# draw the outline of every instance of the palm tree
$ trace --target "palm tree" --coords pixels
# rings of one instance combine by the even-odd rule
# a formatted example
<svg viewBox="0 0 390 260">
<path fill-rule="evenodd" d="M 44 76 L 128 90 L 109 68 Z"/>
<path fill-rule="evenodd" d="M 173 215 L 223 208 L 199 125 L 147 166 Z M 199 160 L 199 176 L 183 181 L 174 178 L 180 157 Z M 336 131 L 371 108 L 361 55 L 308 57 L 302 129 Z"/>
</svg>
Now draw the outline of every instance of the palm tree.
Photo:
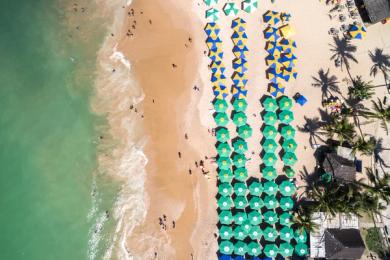
<svg viewBox="0 0 390 260">
<path fill-rule="evenodd" d="M 385 54 L 383 53 L 383 49 L 376 48 L 373 53 L 370 51 L 369 55 L 373 63 L 373 66 L 371 67 L 370 74 L 371 75 L 375 77 L 378 72 L 381 71 L 384 77 L 385 83 L 387 87 L 387 80 L 389 76 L 388 73 L 390 70 L 390 55 Z"/>
<path fill-rule="evenodd" d="M 387 206 L 390 202 L 390 175 L 386 173 L 383 174 L 383 176 L 379 176 L 378 172 L 374 173 L 372 169 L 370 168 L 366 168 L 366 175 L 370 183 L 371 184 L 366 184 L 362 183 L 361 185 L 371 194 L 376 196 L 382 200 L 386 202 Z"/>
<path fill-rule="evenodd" d="M 319 134 L 318 130 L 320 129 L 324 122 L 323 122 L 317 117 L 311 118 L 307 118 L 305 115 L 304 118 L 306 122 L 303 127 L 297 127 L 299 131 L 308 133 L 310 134 L 309 141 L 310 145 L 314 145 L 313 144 L 317 145 L 317 139 L 318 139 L 323 142 L 325 141 L 321 138 L 320 132 Z"/>
<path fill-rule="evenodd" d="M 358 102 L 369 99 L 373 96 L 374 92 L 372 89 L 373 87 L 370 82 L 366 82 L 362 80 L 361 76 L 357 76 L 356 78 L 352 80 L 353 85 L 352 86 L 348 88 L 348 94 L 350 99 L 357 100 Z"/>
<path fill-rule="evenodd" d="M 343 71 L 343 65 L 345 65 L 347 72 L 351 79 L 353 79 L 352 78 L 349 71 L 350 65 L 349 61 L 351 60 L 355 62 L 356 63 L 358 63 L 357 59 L 354 57 L 353 53 L 357 50 L 356 46 L 350 44 L 350 40 L 344 37 L 342 38 L 334 37 L 334 45 L 329 45 L 332 47 L 331 50 L 334 54 L 331 57 L 332 60 L 340 60 L 341 64 L 341 68 Z"/>
<path fill-rule="evenodd" d="M 358 152 L 359 152 L 364 155 L 371 156 L 374 152 L 376 144 L 376 141 L 374 137 L 372 137 L 367 140 L 364 137 L 360 136 L 352 143 L 352 152 L 354 155 Z"/>
<path fill-rule="evenodd" d="M 326 124 L 323 128 L 324 129 L 326 134 L 329 138 L 334 138 L 332 137 L 336 135 L 341 144 L 345 141 L 351 141 L 355 135 L 354 125 L 350 123 L 346 117 L 342 117 L 341 119 L 334 117 L 331 121 L 331 122 Z"/>
<path fill-rule="evenodd" d="M 371 101 L 373 105 L 373 106 L 372 110 L 365 113 L 366 116 L 370 118 L 380 120 L 381 124 L 381 125 L 386 132 L 387 135 L 388 133 L 388 125 L 387 125 L 390 121 L 390 106 L 388 106 L 386 107 L 378 97 L 378 101 L 377 102 L 373 100 Z"/>
<path fill-rule="evenodd" d="M 307 232 L 313 232 L 317 230 L 319 226 L 318 225 L 318 224 L 313 221 L 311 217 L 312 213 L 310 209 L 311 208 L 301 206 L 298 206 L 294 213 L 293 218 L 293 222 L 297 227 L 299 230 L 303 230 Z"/>
<path fill-rule="evenodd" d="M 329 68 L 325 73 L 323 69 L 320 69 L 318 73 L 318 78 L 314 77 L 311 78 L 315 81 L 312 85 L 312 86 L 321 88 L 322 96 L 322 100 L 323 100 L 328 97 L 329 93 L 331 96 L 333 91 L 337 93 L 341 93 L 340 92 L 338 85 L 337 77 L 334 75 L 329 75 Z"/>
</svg>

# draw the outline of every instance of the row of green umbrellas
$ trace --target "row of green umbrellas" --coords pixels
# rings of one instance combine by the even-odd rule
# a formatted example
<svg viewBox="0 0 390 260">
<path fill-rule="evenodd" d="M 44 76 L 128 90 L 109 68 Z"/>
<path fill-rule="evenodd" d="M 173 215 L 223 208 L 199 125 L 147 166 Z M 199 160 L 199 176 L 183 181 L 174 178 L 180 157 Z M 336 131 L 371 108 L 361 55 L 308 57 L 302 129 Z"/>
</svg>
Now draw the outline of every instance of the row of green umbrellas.
<svg viewBox="0 0 390 260">
<path fill-rule="evenodd" d="M 271 152 L 266 152 L 263 156 L 262 158 L 264 165 L 270 167 L 274 166 L 277 162 L 277 157 L 275 153 Z M 283 156 L 282 157 L 282 161 L 283 161 L 285 165 L 292 166 L 296 164 L 297 158 L 294 152 L 284 152 Z M 286 146 L 291 148 L 288 149 L 293 149 L 291 146 L 293 145 L 289 142 L 285 144 L 287 145 Z M 296 148 L 295 146 L 294 150 Z"/>
<path fill-rule="evenodd" d="M 246 100 L 244 99 L 235 99 L 232 104 L 235 111 L 240 112 L 241 112 L 245 111 L 248 105 Z M 226 112 L 228 105 L 227 101 L 222 99 L 218 99 L 214 101 L 213 105 L 216 112 Z"/>
<path fill-rule="evenodd" d="M 286 125 L 282 127 L 281 128 L 280 133 L 284 139 L 293 139 L 295 136 L 296 130 L 290 125 Z M 262 131 L 263 136 L 267 139 L 275 139 L 276 136 L 278 132 L 276 128 L 272 125 L 266 125 Z"/>
<path fill-rule="evenodd" d="M 233 216 L 230 210 L 222 210 L 220 214 L 219 215 L 219 220 L 221 224 L 226 225 L 230 225 L 233 223 L 240 225 L 241 225 L 248 220 L 248 215 L 244 212 L 238 212 Z M 290 226 L 292 225 L 291 218 L 292 220 L 292 216 L 290 213 L 286 212 L 283 213 L 278 216 L 275 212 L 271 211 L 269 211 L 261 217 L 265 220 L 270 222 L 267 222 L 268 224 L 272 225 L 279 221 L 280 224 L 284 226 Z"/>
<path fill-rule="evenodd" d="M 266 195 L 276 195 L 278 191 L 284 196 L 292 196 L 295 192 L 295 187 L 294 183 L 288 180 L 285 180 L 278 185 L 274 181 L 270 181 L 264 182 L 264 185 L 256 181 L 250 184 L 249 188 L 245 182 L 236 182 L 233 186 L 229 183 L 225 182 L 226 183 L 221 183 L 218 189 L 220 194 L 223 196 L 230 196 L 233 192 L 238 196 L 245 196 L 249 194 L 253 196 L 259 196 L 264 193 Z"/>
<path fill-rule="evenodd" d="M 278 120 L 282 123 L 285 124 L 289 124 L 294 120 L 294 116 L 292 112 L 293 111 L 286 110 L 282 110 L 280 113 L 276 114 L 276 113 L 271 111 L 267 112 L 265 112 L 263 116 L 263 120 L 266 125 L 275 125 Z"/>
<path fill-rule="evenodd" d="M 293 103 L 292 99 L 286 96 L 282 96 L 277 102 L 274 98 L 268 96 L 262 101 L 262 105 L 266 111 L 270 112 L 274 112 L 279 109 L 280 110 L 291 110 Z"/>
<path fill-rule="evenodd" d="M 270 210 L 272 210 L 278 207 L 285 211 L 288 211 L 292 209 L 294 205 L 294 202 L 291 197 L 283 197 L 278 200 L 274 195 L 266 195 L 263 199 L 259 197 L 254 196 L 248 200 L 245 195 L 238 195 L 233 199 L 228 195 L 224 195 L 219 198 L 217 202 L 219 209 L 224 210 L 230 210 L 234 206 L 235 209 L 240 209 L 244 210 L 249 206 L 253 210 L 259 210 L 263 208 Z M 273 221 L 272 219 L 268 219 L 269 213 L 268 215 L 264 214 L 264 220 L 268 223 Z M 219 187 L 221 193 L 225 193 L 222 190 L 227 188 Z"/>
</svg>

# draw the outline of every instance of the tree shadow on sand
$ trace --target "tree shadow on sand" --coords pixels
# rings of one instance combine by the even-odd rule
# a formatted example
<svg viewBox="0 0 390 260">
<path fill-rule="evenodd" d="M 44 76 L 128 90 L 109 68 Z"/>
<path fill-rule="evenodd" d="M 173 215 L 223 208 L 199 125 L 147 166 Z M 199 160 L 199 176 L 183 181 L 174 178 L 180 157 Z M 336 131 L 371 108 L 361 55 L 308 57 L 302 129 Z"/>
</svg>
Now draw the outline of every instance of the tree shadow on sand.
<svg viewBox="0 0 390 260">
<path fill-rule="evenodd" d="M 383 49 L 376 48 L 373 52 L 369 51 L 369 56 L 373 64 L 370 70 L 370 75 L 375 77 L 376 76 L 379 71 L 383 74 L 386 86 L 389 78 L 390 66 L 390 55 L 386 54 L 383 53 Z"/>
<path fill-rule="evenodd" d="M 333 92 L 340 94 L 340 90 L 338 85 L 339 83 L 336 76 L 334 75 L 329 75 L 329 70 L 328 68 L 326 72 L 322 69 L 321 68 L 318 72 L 318 77 L 311 76 L 314 81 L 315 82 L 311 85 L 318 88 L 321 88 L 322 96 L 322 101 L 323 101 L 333 95 Z"/>
<path fill-rule="evenodd" d="M 340 66 L 342 71 L 344 66 L 345 67 L 350 78 L 352 79 L 352 77 L 349 70 L 350 68 L 350 61 L 355 61 L 353 62 L 358 63 L 358 60 L 355 58 L 354 53 L 356 52 L 357 48 L 356 46 L 351 44 L 349 39 L 345 38 L 334 37 L 334 44 L 329 44 L 332 48 L 330 49 L 333 54 L 331 57 L 331 60 L 340 60 Z"/>
</svg>

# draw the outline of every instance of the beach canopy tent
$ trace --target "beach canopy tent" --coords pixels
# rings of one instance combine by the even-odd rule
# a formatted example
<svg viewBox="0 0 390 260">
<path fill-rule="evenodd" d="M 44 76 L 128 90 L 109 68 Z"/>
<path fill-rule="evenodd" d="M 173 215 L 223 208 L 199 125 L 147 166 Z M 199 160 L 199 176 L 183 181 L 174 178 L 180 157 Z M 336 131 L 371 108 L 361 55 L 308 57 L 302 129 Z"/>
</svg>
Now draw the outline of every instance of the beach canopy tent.
<svg viewBox="0 0 390 260">
<path fill-rule="evenodd" d="M 234 238 L 237 240 L 243 240 L 245 239 L 247 235 L 244 229 L 241 225 L 239 225 L 235 227 L 233 233 L 234 231 Z"/>
<path fill-rule="evenodd" d="M 240 196 L 246 196 L 247 192 L 248 194 L 248 189 L 247 185 L 243 182 L 238 182 L 234 184 L 234 191 L 235 195 Z"/>
<path fill-rule="evenodd" d="M 243 88 L 235 86 L 233 86 L 232 91 L 233 97 L 235 98 L 242 99 L 240 98 L 245 98 L 247 95 L 247 90 L 246 90 Z"/>
<path fill-rule="evenodd" d="M 274 228 L 268 227 L 263 231 L 263 235 L 265 240 L 270 242 L 274 242 L 278 236 L 278 233 Z"/>
<path fill-rule="evenodd" d="M 222 210 L 219 215 L 219 220 L 221 224 L 225 225 L 229 225 L 233 222 L 233 218 L 232 214 L 230 210 Z"/>
<path fill-rule="evenodd" d="M 261 171 L 262 175 L 262 177 L 265 179 L 269 181 L 270 181 L 274 180 L 277 176 L 276 168 L 272 167 L 266 166 L 268 167 L 264 167 Z"/>
<path fill-rule="evenodd" d="M 230 169 L 226 169 L 228 170 L 220 170 L 218 174 L 218 178 L 220 182 L 226 183 L 230 183 L 231 182 L 233 178 L 233 174 Z"/>
<path fill-rule="evenodd" d="M 291 226 L 293 224 L 291 220 L 292 220 L 292 215 L 286 212 L 282 214 L 279 217 L 279 223 L 284 226 Z M 295 236 L 294 237 L 295 239 Z"/>
<path fill-rule="evenodd" d="M 256 226 L 252 226 L 249 233 L 249 237 L 254 240 L 257 240 L 261 238 L 263 234 L 262 230 L 261 229 L 258 225 L 254 225 Z"/>
<path fill-rule="evenodd" d="M 277 160 L 277 158 L 275 154 L 273 153 L 265 153 L 262 159 L 264 164 L 267 166 L 274 166 L 276 164 Z"/>
<path fill-rule="evenodd" d="M 237 58 L 233 60 L 233 65 L 232 63 L 234 71 L 242 74 L 246 72 L 248 69 L 247 61 L 244 59 L 238 58 L 237 60 Z"/>
<path fill-rule="evenodd" d="M 227 183 L 223 183 L 218 186 L 218 193 L 222 196 L 228 196 L 232 195 L 233 191 L 233 189 L 231 185 Z"/>
<path fill-rule="evenodd" d="M 295 251 L 298 256 L 306 256 L 308 253 L 308 246 L 306 244 L 302 243 L 297 243 L 295 247 Z"/>
<path fill-rule="evenodd" d="M 244 0 L 242 3 L 242 10 L 243 10 L 248 13 L 252 13 L 257 10 L 258 6 L 258 0 Z"/>
<path fill-rule="evenodd" d="M 287 140 L 292 139 L 295 137 L 296 131 L 291 125 L 287 125 L 282 127 L 280 132 L 283 138 Z"/>
<path fill-rule="evenodd" d="M 249 186 L 249 191 L 252 196 L 260 196 L 263 190 L 262 184 L 260 183 L 261 182 L 256 181 L 252 182 Z"/>
<path fill-rule="evenodd" d="M 307 241 L 307 234 L 305 230 L 303 229 L 296 229 L 294 233 L 294 239 L 295 239 L 297 243 L 306 243 Z"/>
<path fill-rule="evenodd" d="M 238 13 L 239 10 L 236 4 L 237 3 L 231 2 L 230 3 L 226 3 L 223 8 L 223 10 L 226 16 L 233 17 L 235 17 Z"/>
<path fill-rule="evenodd" d="M 247 117 L 245 113 L 241 112 L 236 112 L 235 114 L 234 112 L 232 119 L 234 124 L 239 127 L 245 125 L 247 122 Z"/>
<path fill-rule="evenodd" d="M 206 5 L 209 6 L 213 6 L 218 4 L 218 0 L 203 0 Z"/>
<path fill-rule="evenodd" d="M 230 169 L 230 168 L 232 164 L 231 159 L 228 157 L 219 157 L 217 160 L 217 164 L 219 169 L 223 170 L 227 170 Z"/>
<path fill-rule="evenodd" d="M 287 39 L 295 35 L 296 33 L 293 27 L 289 24 L 286 24 L 284 25 L 279 28 L 280 34 L 281 35 L 285 38 L 287 38 Z"/>
<path fill-rule="evenodd" d="M 363 39 L 366 35 L 366 27 L 363 25 L 357 25 L 353 24 L 349 29 L 348 34 L 354 39 Z"/>
<path fill-rule="evenodd" d="M 285 110 L 279 113 L 279 119 L 282 123 L 287 124 L 291 123 L 294 119 L 294 116 L 292 112 L 287 110 Z"/>
<path fill-rule="evenodd" d="M 239 241 L 235 243 L 234 248 L 234 252 L 236 255 L 240 255 L 242 256 L 246 254 L 247 252 L 247 247 L 246 243 L 242 242 L 243 241 Z"/>
<path fill-rule="evenodd" d="M 263 136 L 267 139 L 275 139 L 276 135 L 277 135 L 277 131 L 275 127 L 271 125 L 266 125 L 263 130 L 262 132 Z M 273 112 L 271 112 L 274 117 L 273 116 L 274 120 L 276 118 L 276 114 Z"/>
<path fill-rule="evenodd" d="M 218 206 L 221 210 L 228 210 L 233 206 L 232 201 L 230 197 L 220 197 L 217 202 Z"/>
<path fill-rule="evenodd" d="M 299 94 L 296 98 L 295 100 L 298 104 L 302 106 L 306 104 L 308 100 L 307 100 L 305 96 Z"/>
<path fill-rule="evenodd" d="M 214 22 L 218 20 L 220 15 L 219 12 L 220 11 L 214 8 L 211 8 L 206 11 L 206 16 L 205 14 L 206 19 L 207 19 Z"/>
<path fill-rule="evenodd" d="M 234 170 L 234 176 L 235 180 L 243 182 L 248 178 L 248 174 L 247 170 L 243 167 L 239 168 L 238 168 Z"/>
<path fill-rule="evenodd" d="M 271 225 L 273 225 L 279 220 L 277 214 L 273 211 L 268 211 L 264 213 L 263 217 L 265 222 Z M 266 233 L 265 231 L 264 234 Z M 266 240 L 269 241 L 271 240 Z"/>
<path fill-rule="evenodd" d="M 254 210 L 252 211 L 248 214 L 248 220 L 250 221 L 251 225 L 259 225 L 261 223 L 262 219 L 262 215 L 257 211 Z"/>
<path fill-rule="evenodd" d="M 241 196 L 237 196 L 234 200 L 234 205 L 236 209 L 245 209 L 247 207 L 248 203 L 247 199 L 245 198 L 247 197 Z"/>
<path fill-rule="evenodd" d="M 291 167 L 285 166 L 283 170 L 285 174 L 288 178 L 293 178 L 295 176 L 295 172 Z"/>
<path fill-rule="evenodd" d="M 247 160 L 245 156 L 246 155 L 240 154 L 234 154 L 233 159 L 233 163 L 236 168 L 240 168 L 245 167 L 246 162 Z"/>
<path fill-rule="evenodd" d="M 285 211 L 288 211 L 292 209 L 294 205 L 294 202 L 291 197 L 282 197 L 279 202 L 280 208 L 281 208 Z"/>
<path fill-rule="evenodd" d="M 240 138 L 236 138 L 233 142 L 234 151 L 237 153 L 243 154 L 244 153 L 248 150 L 247 142 L 244 140 Z"/>
<path fill-rule="evenodd" d="M 272 210 L 270 209 L 275 209 L 277 206 L 278 205 L 276 197 L 273 195 L 266 195 L 264 198 L 264 204 L 266 208 Z"/>
<path fill-rule="evenodd" d="M 233 234 L 233 231 L 231 227 L 229 226 L 222 225 L 219 230 L 219 237 L 224 240 L 228 240 L 232 238 Z"/>
<path fill-rule="evenodd" d="M 246 139 L 252 136 L 252 132 L 253 132 L 252 128 L 247 124 L 244 125 L 239 127 L 238 128 L 237 132 L 239 136 L 240 137 L 244 139 Z"/>
<path fill-rule="evenodd" d="M 289 243 L 281 243 L 279 246 L 279 253 L 284 257 L 291 257 L 293 254 L 294 250 L 293 246 Z"/>
<path fill-rule="evenodd" d="M 253 241 L 249 243 L 247 247 L 247 253 L 252 256 L 257 256 L 261 253 L 261 249 L 259 244 L 255 242 L 253 242 Z"/>
<path fill-rule="evenodd" d="M 263 117 L 263 120 L 266 125 L 273 125 L 275 124 L 277 120 L 277 116 L 275 112 L 266 112 Z"/>
<path fill-rule="evenodd" d="M 234 223 L 237 225 L 242 225 L 248 218 L 246 213 L 242 211 L 237 212 L 234 216 Z"/>
<path fill-rule="evenodd" d="M 275 244 L 268 244 L 264 247 L 263 251 L 266 256 L 271 258 L 275 258 L 278 253 L 279 249 L 278 248 Z"/>
<path fill-rule="evenodd" d="M 277 103 L 275 99 L 271 97 L 267 97 L 263 100 L 262 105 L 266 111 L 271 112 L 275 112 L 278 108 L 278 107 Z"/>
<path fill-rule="evenodd" d="M 267 153 L 274 153 L 278 146 L 278 144 L 272 139 L 266 139 L 262 146 L 263 150 Z"/>
<path fill-rule="evenodd" d="M 219 251 L 223 254 L 232 254 L 233 252 L 234 245 L 229 241 L 223 240 L 219 245 Z"/>
<path fill-rule="evenodd" d="M 269 26 L 263 31 L 265 39 L 268 41 L 275 42 L 280 38 L 280 36 L 277 28 Z"/>
<path fill-rule="evenodd" d="M 240 45 L 235 45 L 232 50 L 235 57 L 238 58 L 246 59 L 247 56 L 249 52 L 248 48 L 244 45 L 238 46 Z"/>
<path fill-rule="evenodd" d="M 226 112 L 226 111 L 228 107 L 228 102 L 227 104 L 226 100 L 220 99 L 216 99 L 213 103 L 214 108 L 216 112 Z"/>
<path fill-rule="evenodd" d="M 244 19 L 240 18 L 237 18 L 232 21 L 231 27 L 233 30 L 234 31 L 241 32 L 245 31 L 246 25 L 246 21 Z"/>
<path fill-rule="evenodd" d="M 233 103 L 234 110 L 237 111 L 245 111 L 248 105 L 246 100 L 244 99 L 235 99 Z"/>
<path fill-rule="evenodd" d="M 219 143 L 217 147 L 217 152 L 219 156 L 224 157 L 229 157 L 231 153 L 231 149 L 230 145 L 226 142 L 222 142 L 224 143 Z"/>
<path fill-rule="evenodd" d="M 219 126 L 226 126 L 229 120 L 228 115 L 224 112 L 219 112 L 215 114 L 214 119 L 218 127 Z"/>
<path fill-rule="evenodd" d="M 291 109 L 293 104 L 291 99 L 289 97 L 285 96 L 284 96 L 280 98 L 278 102 L 279 106 L 280 109 L 283 110 L 289 110 Z"/>
<path fill-rule="evenodd" d="M 280 22 L 281 21 L 281 17 L 279 12 L 269 10 L 265 12 L 263 16 L 263 21 L 268 24 L 272 26 L 274 26 Z"/>
<path fill-rule="evenodd" d="M 285 152 L 295 152 L 296 148 L 297 148 L 297 144 L 294 139 L 285 139 L 282 144 L 282 148 L 283 148 Z"/>
<path fill-rule="evenodd" d="M 280 237 L 280 239 L 286 241 L 286 242 L 290 242 L 290 240 L 294 238 L 293 230 L 289 227 L 286 226 L 284 227 L 279 231 Z"/>
<path fill-rule="evenodd" d="M 295 154 L 290 152 L 286 152 L 283 156 L 282 159 L 285 165 L 291 166 L 295 165 L 295 164 L 297 160 L 297 158 Z"/>
<path fill-rule="evenodd" d="M 269 93 L 274 97 L 278 97 L 285 93 L 285 87 L 284 87 L 279 83 L 271 83 L 269 86 Z"/>
<path fill-rule="evenodd" d="M 249 202 L 250 208 L 253 210 L 257 210 L 261 209 L 264 205 L 264 204 L 263 200 L 259 197 L 254 196 L 254 197 L 251 198 Z"/>
<path fill-rule="evenodd" d="M 247 38 L 248 38 L 245 32 L 246 31 L 238 32 L 234 31 L 231 37 L 232 41 L 233 41 L 234 45 L 239 46 L 243 46 L 247 44 Z"/>
<path fill-rule="evenodd" d="M 269 195 L 275 195 L 277 193 L 278 189 L 278 185 L 273 181 L 268 181 L 263 184 L 264 189 L 264 193 L 268 194 Z"/>
</svg>

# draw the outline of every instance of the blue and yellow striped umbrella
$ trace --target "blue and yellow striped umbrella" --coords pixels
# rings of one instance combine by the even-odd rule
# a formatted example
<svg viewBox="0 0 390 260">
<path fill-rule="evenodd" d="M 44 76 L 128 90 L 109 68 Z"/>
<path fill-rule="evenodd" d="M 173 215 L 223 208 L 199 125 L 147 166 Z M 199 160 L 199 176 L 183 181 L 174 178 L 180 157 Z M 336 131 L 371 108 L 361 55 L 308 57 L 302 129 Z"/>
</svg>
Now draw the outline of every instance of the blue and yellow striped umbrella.
<svg viewBox="0 0 390 260">
<path fill-rule="evenodd" d="M 286 68 L 284 69 L 283 70 L 282 76 L 283 78 L 287 83 L 290 79 L 296 79 L 298 74 L 294 68 Z"/>
<path fill-rule="evenodd" d="M 223 74 L 224 73 L 226 69 L 221 61 L 215 61 L 217 62 L 212 62 L 210 66 L 210 68 L 213 74 L 214 73 L 219 73 Z"/>
<path fill-rule="evenodd" d="M 282 49 L 284 52 L 293 53 L 297 46 L 295 41 L 290 39 L 282 38 L 278 43 L 278 44 Z"/>
<path fill-rule="evenodd" d="M 242 58 L 246 59 L 247 56 L 249 51 L 247 47 L 244 45 L 240 46 L 234 46 L 233 49 L 233 53 L 236 58 Z"/>
<path fill-rule="evenodd" d="M 228 97 L 229 92 L 227 87 L 223 85 L 215 84 L 213 87 L 213 92 L 216 99 L 226 99 L 227 95 Z"/>
<path fill-rule="evenodd" d="M 246 72 L 248 70 L 247 61 L 244 59 L 238 58 L 237 60 L 237 58 L 233 60 L 233 69 L 237 72 L 242 74 Z"/>
<path fill-rule="evenodd" d="M 242 74 L 237 72 L 235 72 L 232 77 L 233 84 L 238 87 L 245 87 L 248 81 L 248 78 L 246 74 Z"/>
<path fill-rule="evenodd" d="M 276 42 L 280 37 L 279 33 L 277 28 L 271 27 L 267 27 L 264 31 L 264 35 L 265 39 L 269 41 Z"/>
<path fill-rule="evenodd" d="M 231 37 L 232 41 L 233 41 L 234 45 L 238 45 L 239 46 L 248 44 L 247 43 L 247 36 L 245 32 L 234 32 Z"/>
<path fill-rule="evenodd" d="M 270 41 L 266 43 L 266 45 L 265 50 L 271 55 L 277 57 L 277 58 L 281 56 L 282 50 L 283 50 L 281 46 L 274 42 L 270 42 Z"/>
<path fill-rule="evenodd" d="M 237 99 L 241 99 L 246 97 L 247 95 L 247 90 L 244 89 L 246 88 L 242 88 L 237 86 L 233 86 L 232 91 L 233 97 Z"/>
<path fill-rule="evenodd" d="M 214 40 L 212 37 L 208 37 L 206 40 L 206 45 L 208 46 L 209 50 L 214 50 L 214 51 L 222 48 L 222 42 L 220 38 L 218 37 L 217 36 Z"/>
<path fill-rule="evenodd" d="M 220 29 L 218 25 L 214 22 L 209 22 L 211 23 L 207 23 L 204 29 L 205 33 L 209 36 L 219 35 L 220 31 Z"/>
<path fill-rule="evenodd" d="M 348 31 L 350 35 L 353 39 L 361 39 L 365 37 L 366 33 L 366 29 L 364 25 L 352 25 Z"/>
<path fill-rule="evenodd" d="M 222 61 L 224 53 L 223 53 L 222 49 L 217 49 L 215 50 L 210 50 L 209 55 L 209 57 L 213 62 Z"/>
<path fill-rule="evenodd" d="M 215 83 L 216 82 L 224 84 L 226 79 L 225 75 L 220 73 L 213 73 L 211 76 L 211 82 Z"/>
<path fill-rule="evenodd" d="M 268 10 L 263 16 L 263 20 L 264 22 L 269 24 L 269 25 L 273 26 L 277 24 L 281 21 L 281 17 L 279 12 Z"/>
<path fill-rule="evenodd" d="M 278 97 L 285 93 L 285 87 L 284 87 L 279 83 L 271 83 L 269 86 L 269 93 L 274 97 Z"/>
<path fill-rule="evenodd" d="M 284 67 L 289 68 L 295 67 L 297 59 L 297 57 L 291 53 L 286 53 L 288 54 L 284 54 L 278 59 L 279 63 L 283 64 Z"/>
<path fill-rule="evenodd" d="M 246 21 L 244 19 L 240 18 L 237 18 L 232 21 L 231 28 L 235 31 L 240 32 L 245 31 L 246 25 Z"/>
</svg>

